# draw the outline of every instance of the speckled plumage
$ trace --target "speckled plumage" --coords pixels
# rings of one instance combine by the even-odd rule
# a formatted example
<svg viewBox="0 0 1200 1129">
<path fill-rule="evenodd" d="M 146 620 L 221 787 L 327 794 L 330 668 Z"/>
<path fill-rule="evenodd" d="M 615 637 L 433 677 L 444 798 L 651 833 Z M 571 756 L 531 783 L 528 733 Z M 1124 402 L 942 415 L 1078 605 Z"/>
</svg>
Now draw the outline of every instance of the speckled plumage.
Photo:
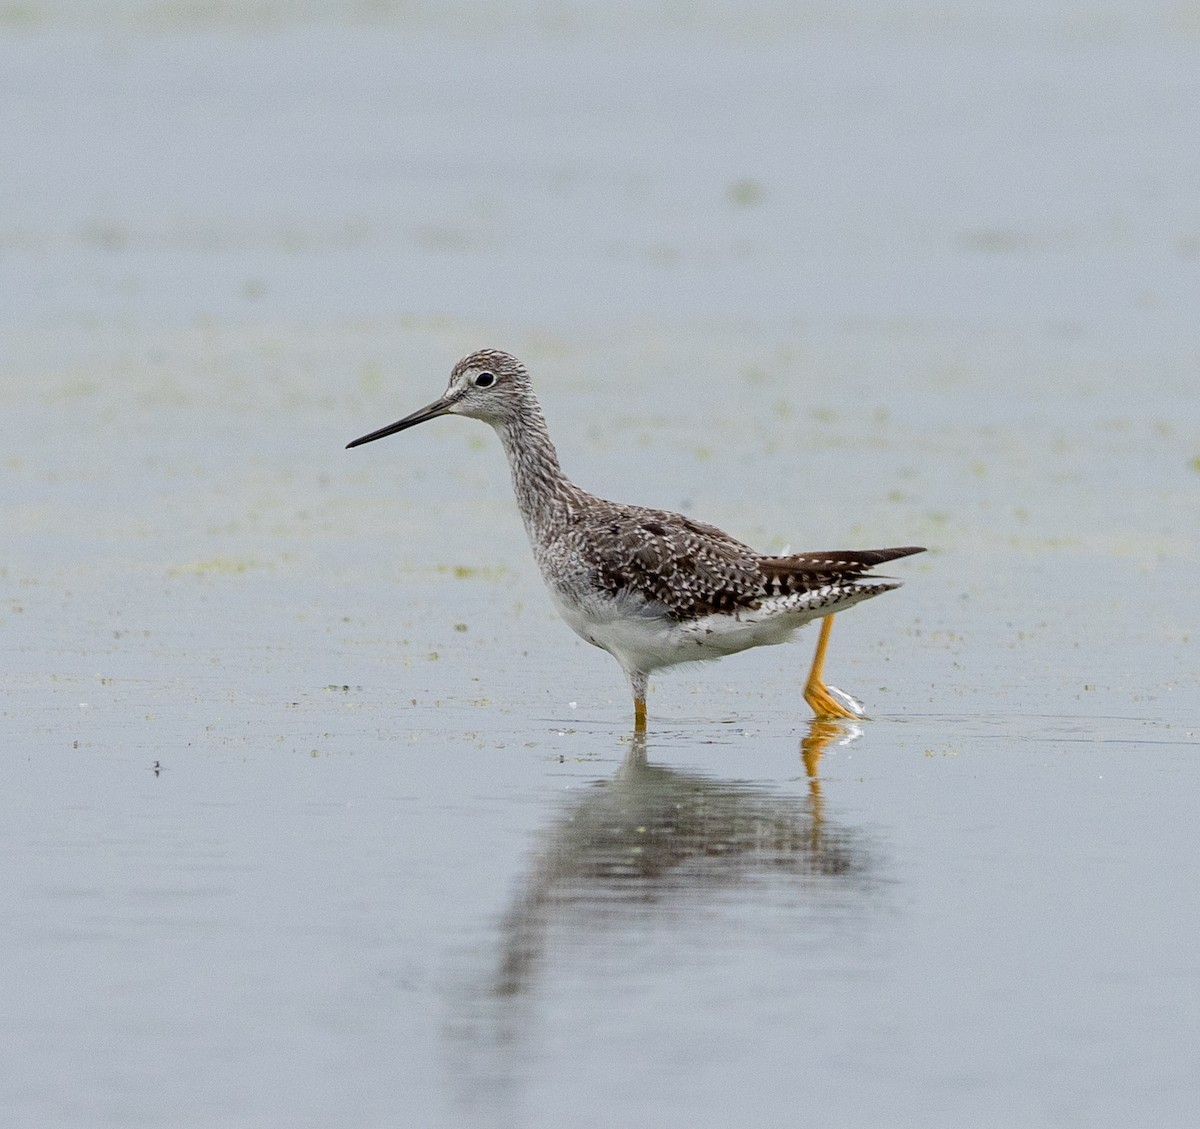
<svg viewBox="0 0 1200 1129">
<path fill-rule="evenodd" d="M 683 662 L 716 658 L 755 646 L 785 642 L 801 625 L 898 586 L 900 581 L 869 575 L 870 568 L 923 550 L 913 547 L 768 556 L 760 554 L 717 528 L 676 513 L 613 502 L 593 496 L 571 482 L 563 472 L 524 364 L 505 352 L 482 349 L 455 365 L 445 394 L 428 407 L 349 445 L 357 446 L 443 414 L 465 414 L 491 424 L 504 444 L 516 497 L 540 572 L 563 618 L 581 637 L 613 654 L 627 674 L 643 719 L 646 676 L 653 670 Z"/>
</svg>

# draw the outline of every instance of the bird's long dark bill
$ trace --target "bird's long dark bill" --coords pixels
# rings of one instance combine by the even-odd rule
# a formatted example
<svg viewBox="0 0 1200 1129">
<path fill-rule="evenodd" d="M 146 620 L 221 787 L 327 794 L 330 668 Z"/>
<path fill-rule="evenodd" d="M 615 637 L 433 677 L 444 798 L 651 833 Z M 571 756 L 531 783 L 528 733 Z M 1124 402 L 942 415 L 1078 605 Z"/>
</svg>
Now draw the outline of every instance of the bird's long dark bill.
<svg viewBox="0 0 1200 1129">
<path fill-rule="evenodd" d="M 447 414 L 454 400 L 444 397 L 427 406 L 387 426 L 356 439 L 347 445 L 347 450 L 391 435 L 426 421 Z"/>
</svg>

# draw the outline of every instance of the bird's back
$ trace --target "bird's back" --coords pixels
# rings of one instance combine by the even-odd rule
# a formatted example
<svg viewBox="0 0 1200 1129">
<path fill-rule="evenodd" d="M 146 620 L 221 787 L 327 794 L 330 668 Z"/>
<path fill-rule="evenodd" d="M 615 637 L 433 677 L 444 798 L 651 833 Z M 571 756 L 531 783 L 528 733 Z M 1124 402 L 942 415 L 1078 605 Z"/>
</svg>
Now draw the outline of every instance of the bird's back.
<svg viewBox="0 0 1200 1129">
<path fill-rule="evenodd" d="M 555 554 L 574 575 L 574 581 L 613 599 L 639 598 L 657 607 L 669 618 L 684 621 L 717 614 L 756 610 L 779 596 L 798 596 L 821 589 L 852 586 L 880 564 L 924 550 L 917 547 L 806 553 L 783 556 L 765 556 L 713 526 L 673 512 L 620 504 L 585 495 L 574 508 L 561 531 Z"/>
</svg>

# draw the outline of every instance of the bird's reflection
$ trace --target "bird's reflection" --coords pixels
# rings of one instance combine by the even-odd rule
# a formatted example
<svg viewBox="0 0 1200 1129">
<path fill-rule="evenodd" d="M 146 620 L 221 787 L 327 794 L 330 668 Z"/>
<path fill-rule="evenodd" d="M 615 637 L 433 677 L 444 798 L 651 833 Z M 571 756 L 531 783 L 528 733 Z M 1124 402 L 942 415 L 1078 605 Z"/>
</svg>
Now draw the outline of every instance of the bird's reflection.
<svg viewBox="0 0 1200 1129">
<path fill-rule="evenodd" d="M 851 831 L 836 826 L 826 817 L 818 772 L 821 755 L 833 745 L 849 743 L 859 735 L 857 727 L 838 721 L 814 721 L 801 742 L 801 755 L 808 778 L 803 795 L 785 795 L 764 786 L 675 770 L 650 763 L 644 737 L 636 738 L 615 777 L 592 784 L 542 836 L 532 867 L 501 923 L 502 953 L 494 989 L 498 995 L 517 996 L 529 986 L 551 928 L 591 927 L 615 915 L 645 912 L 686 892 L 730 887 L 780 873 L 802 882 L 845 885 L 866 880 L 866 851 Z"/>
</svg>

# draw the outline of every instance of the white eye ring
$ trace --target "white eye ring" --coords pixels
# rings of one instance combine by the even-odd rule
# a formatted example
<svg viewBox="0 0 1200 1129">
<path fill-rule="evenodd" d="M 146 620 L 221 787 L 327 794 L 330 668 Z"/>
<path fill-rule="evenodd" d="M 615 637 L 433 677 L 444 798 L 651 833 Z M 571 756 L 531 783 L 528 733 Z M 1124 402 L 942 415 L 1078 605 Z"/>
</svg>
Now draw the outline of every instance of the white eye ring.
<svg viewBox="0 0 1200 1129">
<path fill-rule="evenodd" d="M 474 380 L 475 386 L 483 388 L 489 387 L 495 383 L 495 375 L 489 371 L 478 373 Z"/>
</svg>

